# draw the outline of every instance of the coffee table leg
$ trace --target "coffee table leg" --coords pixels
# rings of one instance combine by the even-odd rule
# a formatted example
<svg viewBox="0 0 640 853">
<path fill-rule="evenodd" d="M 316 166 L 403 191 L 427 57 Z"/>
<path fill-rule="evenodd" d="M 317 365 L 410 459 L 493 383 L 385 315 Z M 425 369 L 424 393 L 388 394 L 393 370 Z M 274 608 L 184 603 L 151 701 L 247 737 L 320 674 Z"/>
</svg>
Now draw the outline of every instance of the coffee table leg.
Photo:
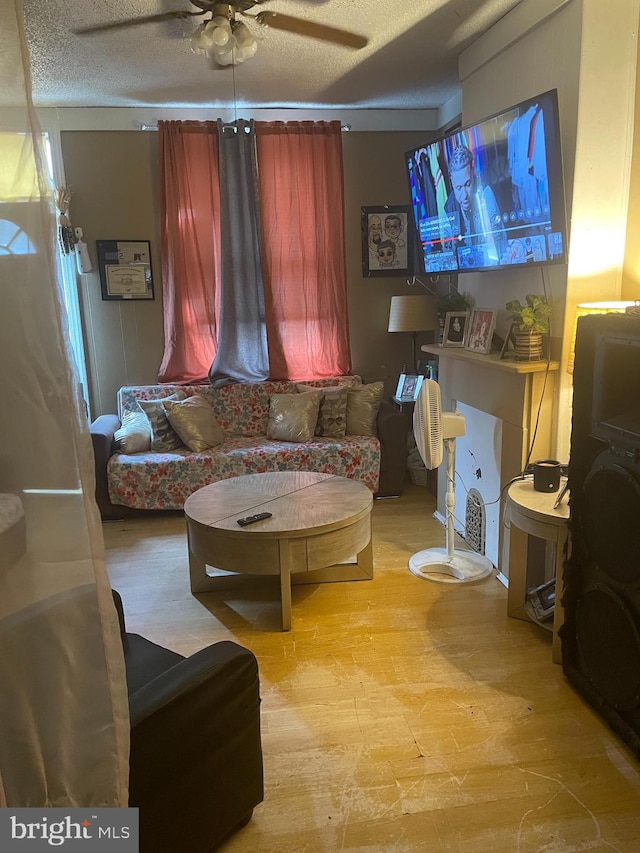
<svg viewBox="0 0 640 853">
<path fill-rule="evenodd" d="M 368 543 L 362 551 L 357 554 L 357 564 L 364 572 L 368 578 L 373 578 L 374 567 L 373 564 L 373 543 L 371 538 Z"/>
<path fill-rule="evenodd" d="M 283 631 L 289 631 L 291 628 L 291 580 L 292 558 L 290 544 L 287 540 L 281 540 L 279 544 L 281 605 L 282 613 L 282 627 Z"/>
<path fill-rule="evenodd" d="M 210 578 L 207 576 L 205 563 L 199 559 L 189 550 L 189 560 L 190 586 L 192 593 L 203 592 L 211 588 L 209 584 Z"/>
</svg>

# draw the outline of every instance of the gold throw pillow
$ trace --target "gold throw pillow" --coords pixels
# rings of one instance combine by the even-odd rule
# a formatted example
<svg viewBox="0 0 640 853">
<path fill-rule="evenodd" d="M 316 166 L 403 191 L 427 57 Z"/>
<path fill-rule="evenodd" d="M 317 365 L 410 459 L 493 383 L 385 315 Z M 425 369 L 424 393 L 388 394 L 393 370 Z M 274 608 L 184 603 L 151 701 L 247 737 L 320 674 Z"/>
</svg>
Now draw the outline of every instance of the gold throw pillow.
<svg viewBox="0 0 640 853">
<path fill-rule="evenodd" d="M 320 390 L 311 392 L 292 394 L 274 394 L 270 396 L 270 407 L 267 434 L 268 439 L 293 442 L 307 442 L 313 439 L 318 417 L 319 406 L 322 394 Z"/>
<path fill-rule="evenodd" d="M 377 436 L 376 421 L 384 391 L 384 383 L 381 381 L 348 390 L 346 435 L 352 435 Z"/>
<path fill-rule="evenodd" d="M 212 407 L 200 396 L 196 395 L 181 401 L 164 401 L 163 406 L 170 424 L 185 445 L 194 452 L 201 452 L 224 441 L 224 433 L 215 417 Z"/>
</svg>

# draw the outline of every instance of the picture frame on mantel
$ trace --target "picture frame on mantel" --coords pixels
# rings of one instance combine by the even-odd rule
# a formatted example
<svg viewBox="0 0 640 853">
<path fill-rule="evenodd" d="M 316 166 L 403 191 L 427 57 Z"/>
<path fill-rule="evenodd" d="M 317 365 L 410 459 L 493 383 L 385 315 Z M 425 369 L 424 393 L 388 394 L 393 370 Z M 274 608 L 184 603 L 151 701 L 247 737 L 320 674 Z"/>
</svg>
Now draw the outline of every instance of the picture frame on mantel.
<svg viewBox="0 0 640 853">
<path fill-rule="evenodd" d="M 154 300 L 154 295 L 150 241 L 96 240 L 98 263 L 103 300 L 131 301 L 136 300 Z"/>
<path fill-rule="evenodd" d="M 468 331 L 465 345 L 465 349 L 481 354 L 490 354 L 497 313 L 496 309 L 482 308 L 473 308 L 471 314 Z"/>
<path fill-rule="evenodd" d="M 443 347 L 464 347 L 468 332 L 469 311 L 452 311 L 445 314 L 445 323 L 443 337 Z"/>
<path fill-rule="evenodd" d="M 407 205 L 362 206 L 361 211 L 362 263 L 362 277 L 405 277 L 413 272 L 413 231 L 411 221 L 411 207 Z"/>
</svg>

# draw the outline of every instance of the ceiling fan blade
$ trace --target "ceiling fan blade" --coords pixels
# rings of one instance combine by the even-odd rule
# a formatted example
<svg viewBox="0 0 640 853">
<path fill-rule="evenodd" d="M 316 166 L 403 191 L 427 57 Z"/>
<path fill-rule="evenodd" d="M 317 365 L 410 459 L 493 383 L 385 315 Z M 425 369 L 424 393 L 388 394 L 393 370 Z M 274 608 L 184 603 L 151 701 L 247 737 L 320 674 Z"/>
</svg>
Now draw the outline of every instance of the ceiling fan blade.
<svg viewBox="0 0 640 853">
<path fill-rule="evenodd" d="M 187 11 L 172 11 L 155 15 L 126 19 L 119 21 L 74 29 L 72 32 L 77 35 L 83 35 L 135 26 L 148 23 L 165 21 L 203 15 L 207 11 L 199 11 L 195 12 Z"/>
<path fill-rule="evenodd" d="M 368 38 L 348 31 L 279 13 L 269 12 L 260 12 L 255 16 L 259 23 L 265 26 L 329 42 L 356 49 L 360 49 L 368 45 Z"/>
</svg>

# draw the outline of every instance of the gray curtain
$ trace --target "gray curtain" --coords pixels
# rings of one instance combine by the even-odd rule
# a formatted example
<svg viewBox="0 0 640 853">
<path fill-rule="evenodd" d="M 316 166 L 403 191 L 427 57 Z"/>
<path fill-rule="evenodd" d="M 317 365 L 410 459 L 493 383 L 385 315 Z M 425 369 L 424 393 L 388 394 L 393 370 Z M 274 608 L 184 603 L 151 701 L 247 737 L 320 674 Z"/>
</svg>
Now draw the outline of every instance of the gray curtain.
<svg viewBox="0 0 640 853">
<path fill-rule="evenodd" d="M 209 371 L 209 379 L 212 384 L 221 384 L 230 381 L 261 381 L 269 377 L 269 364 L 265 320 L 265 305 L 262 273 L 258 189 L 254 123 L 240 119 L 228 126 L 218 119 L 220 197 L 221 201 L 221 246 L 222 250 L 218 344 L 217 353 Z"/>
</svg>

